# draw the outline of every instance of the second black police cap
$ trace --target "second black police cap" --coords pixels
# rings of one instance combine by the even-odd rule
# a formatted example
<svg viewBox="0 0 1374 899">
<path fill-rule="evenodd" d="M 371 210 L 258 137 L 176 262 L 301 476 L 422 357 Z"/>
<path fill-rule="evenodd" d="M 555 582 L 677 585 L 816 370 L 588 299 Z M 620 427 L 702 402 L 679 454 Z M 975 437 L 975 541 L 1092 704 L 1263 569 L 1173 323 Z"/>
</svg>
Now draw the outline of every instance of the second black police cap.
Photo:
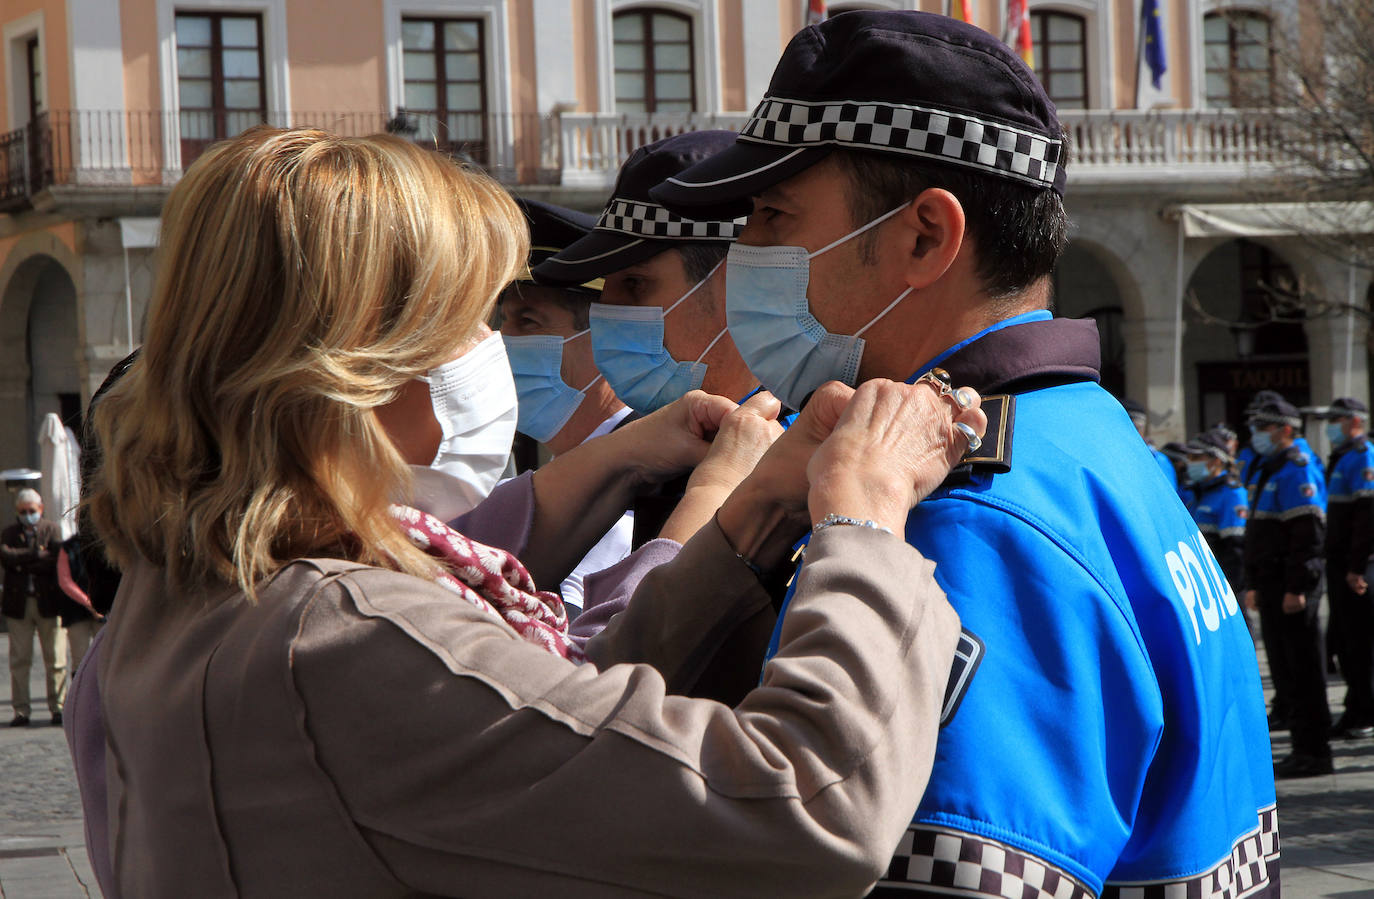
<svg viewBox="0 0 1374 899">
<path fill-rule="evenodd" d="M 590 214 L 544 202 L 517 196 L 515 200 L 526 219 L 530 230 L 530 249 L 528 265 L 516 281 L 532 281 L 532 269 L 590 233 L 596 223 L 596 217 Z M 591 291 L 600 291 L 603 281 L 598 278 L 568 285 L 573 289 L 581 288 Z"/>
<path fill-rule="evenodd" d="M 1228 464 L 1233 460 L 1229 447 L 1229 437 L 1220 429 L 1214 428 L 1194 436 L 1184 447 L 1189 455 L 1211 455 Z"/>
<path fill-rule="evenodd" d="M 1333 418 L 1345 417 L 1356 414 L 1363 416 L 1368 415 L 1368 406 L 1359 399 L 1351 397 L 1342 397 L 1334 400 L 1328 408 L 1327 415 Z"/>
<path fill-rule="evenodd" d="M 853 11 L 838 15 L 800 31 L 787 45 L 765 93 L 732 148 L 671 178 L 652 192 L 655 198 L 675 208 L 709 210 L 714 214 L 748 214 L 752 196 L 818 162 L 837 147 L 874 151 L 1003 178 L 1064 194 L 1066 150 L 1055 107 L 1036 77 L 1006 45 L 981 28 L 941 15 L 907 11 Z"/>
<path fill-rule="evenodd" d="M 701 218 L 685 218 L 650 198 L 651 187 L 730 146 L 736 137 L 733 131 L 711 130 L 684 133 L 652 143 L 633 151 L 619 171 L 612 195 L 590 233 L 533 268 L 535 281 L 559 285 L 601 277 L 656 255 L 677 243 L 732 243 L 745 223 L 743 217 L 713 218 L 704 214 Z"/>
<path fill-rule="evenodd" d="M 1301 427 L 1302 421 L 1300 410 L 1279 395 L 1277 399 L 1268 399 L 1261 402 L 1253 402 L 1248 410 L 1249 423 L 1252 427 L 1256 424 L 1265 425 L 1287 425 L 1297 428 Z"/>
</svg>

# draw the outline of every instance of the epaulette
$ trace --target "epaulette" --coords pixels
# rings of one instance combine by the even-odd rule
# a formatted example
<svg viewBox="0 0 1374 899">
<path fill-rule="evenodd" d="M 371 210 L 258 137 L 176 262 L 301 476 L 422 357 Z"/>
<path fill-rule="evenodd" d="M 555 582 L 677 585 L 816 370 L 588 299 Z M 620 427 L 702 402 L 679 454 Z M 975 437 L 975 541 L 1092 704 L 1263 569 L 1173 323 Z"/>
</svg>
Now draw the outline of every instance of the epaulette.
<svg viewBox="0 0 1374 899">
<path fill-rule="evenodd" d="M 1287 451 L 1286 456 L 1287 460 L 1299 466 L 1306 466 L 1309 462 L 1309 455 L 1295 446 L 1291 446 Z"/>
<path fill-rule="evenodd" d="M 1016 396 L 1011 394 L 996 394 L 982 397 L 981 407 L 987 419 L 987 426 L 981 445 L 977 451 L 966 456 L 950 473 L 941 487 L 957 486 L 970 480 L 975 472 L 1004 473 L 1010 471 L 1012 460 L 1012 444 Z"/>
</svg>

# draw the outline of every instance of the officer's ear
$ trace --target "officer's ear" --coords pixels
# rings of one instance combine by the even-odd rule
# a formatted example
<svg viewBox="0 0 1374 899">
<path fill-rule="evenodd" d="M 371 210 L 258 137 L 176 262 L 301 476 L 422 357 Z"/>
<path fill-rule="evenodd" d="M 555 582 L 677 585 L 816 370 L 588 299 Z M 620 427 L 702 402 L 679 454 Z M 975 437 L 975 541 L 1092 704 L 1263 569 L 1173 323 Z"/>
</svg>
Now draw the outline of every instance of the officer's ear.
<svg viewBox="0 0 1374 899">
<path fill-rule="evenodd" d="M 927 287 L 944 277 L 955 265 L 961 250 L 972 250 L 965 240 L 965 215 L 959 200 L 948 191 L 938 188 L 928 188 L 921 193 L 896 216 L 904 226 L 901 236 L 906 254 L 906 283 L 918 290 Z"/>
</svg>

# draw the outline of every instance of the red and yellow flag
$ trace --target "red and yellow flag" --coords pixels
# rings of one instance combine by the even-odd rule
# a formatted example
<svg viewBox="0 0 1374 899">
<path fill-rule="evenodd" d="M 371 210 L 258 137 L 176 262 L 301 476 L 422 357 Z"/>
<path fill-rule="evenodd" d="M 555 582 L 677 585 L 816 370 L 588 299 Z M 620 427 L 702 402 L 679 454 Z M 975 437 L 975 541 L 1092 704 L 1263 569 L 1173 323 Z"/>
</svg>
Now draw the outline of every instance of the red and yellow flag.
<svg viewBox="0 0 1374 899">
<path fill-rule="evenodd" d="M 1034 60 L 1028 0 L 1008 0 L 1006 30 L 1003 38 L 1006 43 L 1017 51 L 1028 67 L 1034 68 Z"/>
<path fill-rule="evenodd" d="M 958 20 L 973 24 L 972 9 L 972 0 L 949 0 L 947 15 Z"/>
</svg>

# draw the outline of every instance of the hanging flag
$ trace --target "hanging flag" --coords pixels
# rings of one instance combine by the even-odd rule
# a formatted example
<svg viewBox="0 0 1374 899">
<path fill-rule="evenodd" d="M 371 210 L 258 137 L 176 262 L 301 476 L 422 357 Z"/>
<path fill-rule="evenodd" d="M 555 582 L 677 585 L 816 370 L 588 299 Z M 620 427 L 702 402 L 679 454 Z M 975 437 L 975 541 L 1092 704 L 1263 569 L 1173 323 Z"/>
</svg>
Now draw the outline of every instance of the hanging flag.
<svg viewBox="0 0 1374 899">
<path fill-rule="evenodd" d="M 815 25 L 823 21 L 827 17 L 826 0 L 803 0 L 805 21 L 805 26 Z"/>
<path fill-rule="evenodd" d="M 1157 90 L 1161 89 L 1163 75 L 1167 68 L 1166 53 L 1158 0 L 1143 0 L 1141 8 L 1142 56 L 1150 71 L 1153 87 Z"/>
<path fill-rule="evenodd" d="M 948 0 L 947 5 L 947 15 L 953 18 L 969 23 L 973 22 L 971 7 L 971 0 Z"/>
<path fill-rule="evenodd" d="M 1008 0 L 1006 31 L 1003 37 L 1004 42 L 1015 49 L 1028 66 L 1034 69 L 1034 61 L 1028 0 Z"/>
</svg>

